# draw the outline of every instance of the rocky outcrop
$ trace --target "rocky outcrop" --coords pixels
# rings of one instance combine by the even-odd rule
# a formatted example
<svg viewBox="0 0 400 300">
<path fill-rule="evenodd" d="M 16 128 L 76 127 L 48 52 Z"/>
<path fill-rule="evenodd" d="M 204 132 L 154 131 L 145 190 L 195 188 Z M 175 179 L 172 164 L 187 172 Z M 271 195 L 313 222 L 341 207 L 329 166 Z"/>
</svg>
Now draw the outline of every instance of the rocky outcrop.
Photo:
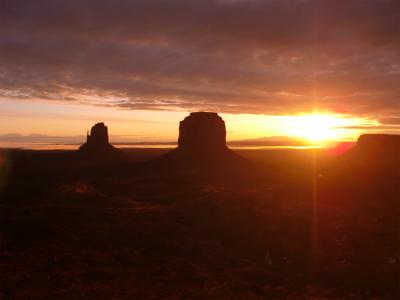
<svg viewBox="0 0 400 300">
<path fill-rule="evenodd" d="M 369 164 L 376 163 L 386 163 L 395 164 L 400 163 L 400 135 L 380 134 L 366 134 L 361 136 L 360 136 L 354 148 L 350 151 L 350 155 L 357 159 Z"/>
<path fill-rule="evenodd" d="M 221 117 L 216 113 L 212 112 L 193 112 L 182 121 L 180 122 L 179 129 L 178 147 L 164 156 L 162 160 L 177 164 L 207 166 L 211 165 L 216 166 L 236 164 L 240 161 L 242 161 L 241 157 L 229 149 L 226 145 L 226 130 L 225 123 Z"/>
<path fill-rule="evenodd" d="M 87 145 L 100 146 L 109 145 L 108 131 L 108 127 L 102 122 L 96 124 L 91 128 L 90 133 L 91 134 L 87 133 Z"/>
<path fill-rule="evenodd" d="M 184 118 L 184 120 L 180 122 L 179 131 L 178 146 L 180 150 L 191 152 L 216 151 L 226 150 L 226 130 L 225 123 L 221 117 L 217 113 L 209 112 L 195 112 Z"/>
<path fill-rule="evenodd" d="M 87 139 L 86 143 L 79 147 L 79 153 L 96 159 L 105 158 L 105 159 L 113 157 L 114 158 L 120 156 L 120 151 L 114 147 L 109 143 L 108 131 L 108 127 L 102 122 L 94 125 L 91 129 L 87 134 Z"/>
<path fill-rule="evenodd" d="M 366 134 L 360 136 L 357 143 L 356 147 L 360 149 L 360 150 L 371 151 L 387 152 L 388 151 L 393 152 L 400 151 L 400 135 L 378 134 Z"/>
</svg>

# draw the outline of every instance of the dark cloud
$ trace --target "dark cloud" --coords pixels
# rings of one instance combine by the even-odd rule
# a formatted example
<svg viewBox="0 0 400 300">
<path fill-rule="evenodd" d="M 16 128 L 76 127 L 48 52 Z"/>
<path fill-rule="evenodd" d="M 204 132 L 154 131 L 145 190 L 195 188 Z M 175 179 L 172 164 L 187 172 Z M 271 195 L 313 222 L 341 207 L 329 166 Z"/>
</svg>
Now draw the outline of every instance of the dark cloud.
<svg viewBox="0 0 400 300">
<path fill-rule="evenodd" d="M 100 0 L 38 1 L 0 0 L 0 94 L 7 97 L 77 101 L 129 109 L 146 109 L 185 110 L 206 109 L 238 113 L 286 113 L 309 110 L 313 108 L 368 115 L 379 118 L 400 115 L 400 3 L 395 0 L 351 0 L 347 1 L 301 0 L 284 1 L 272 0 L 207 0 L 197 1 L 175 0 L 118 0 L 112 1 Z"/>
</svg>

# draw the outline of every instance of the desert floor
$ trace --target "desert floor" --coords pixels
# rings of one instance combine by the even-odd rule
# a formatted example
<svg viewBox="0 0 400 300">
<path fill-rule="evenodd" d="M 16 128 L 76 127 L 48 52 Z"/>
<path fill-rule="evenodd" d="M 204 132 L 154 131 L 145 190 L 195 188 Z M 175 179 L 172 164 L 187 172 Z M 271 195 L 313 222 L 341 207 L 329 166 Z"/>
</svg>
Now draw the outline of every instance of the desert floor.
<svg viewBox="0 0 400 300">
<path fill-rule="evenodd" d="M 127 161 L 109 162 L 88 162 L 77 158 L 73 151 L 1 151 L 0 196 L 1 253 L 0 258 L 0 298 L 7 299 L 395 299 L 400 296 L 400 167 L 392 164 L 366 163 L 347 155 L 331 156 L 312 150 L 242 150 L 237 152 L 248 160 L 250 164 L 240 167 L 213 168 L 167 167 L 145 162 L 167 152 L 159 149 L 125 150 Z"/>
</svg>

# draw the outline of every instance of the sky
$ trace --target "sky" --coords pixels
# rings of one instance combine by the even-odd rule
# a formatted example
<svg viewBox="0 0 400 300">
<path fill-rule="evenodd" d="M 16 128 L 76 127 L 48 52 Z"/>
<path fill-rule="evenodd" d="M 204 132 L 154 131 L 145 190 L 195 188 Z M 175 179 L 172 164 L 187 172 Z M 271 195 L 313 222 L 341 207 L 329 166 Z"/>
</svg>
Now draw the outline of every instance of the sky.
<svg viewBox="0 0 400 300">
<path fill-rule="evenodd" d="M 336 128 L 322 134 L 331 138 L 355 139 L 359 134 L 369 132 L 400 133 L 400 2 L 396 0 L 205 0 L 197 1 L 175 0 L 64 0 L 0 0 L 0 141 L 10 139 L 31 140 L 48 138 L 67 141 L 81 139 L 94 122 L 105 121 L 114 140 L 140 141 L 164 141 L 177 139 L 178 124 L 189 112 L 202 110 L 219 112 L 227 122 L 228 139 L 252 139 L 277 136 L 301 136 L 301 132 L 311 130 L 310 135 L 318 136 L 314 129 L 318 124 Z"/>
</svg>

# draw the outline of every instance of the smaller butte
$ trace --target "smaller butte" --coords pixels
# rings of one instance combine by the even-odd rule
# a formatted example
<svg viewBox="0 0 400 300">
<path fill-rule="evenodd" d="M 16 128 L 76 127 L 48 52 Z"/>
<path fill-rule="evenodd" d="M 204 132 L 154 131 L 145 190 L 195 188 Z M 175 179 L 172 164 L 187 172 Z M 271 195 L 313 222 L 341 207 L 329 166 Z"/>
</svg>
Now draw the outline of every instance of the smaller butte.
<svg viewBox="0 0 400 300">
<path fill-rule="evenodd" d="M 83 155 L 88 158 L 101 159 L 115 158 L 121 155 L 121 152 L 109 143 L 108 131 L 108 127 L 102 122 L 94 125 L 91 129 L 87 134 L 87 139 L 86 143 L 79 147 L 79 153 Z"/>
</svg>

